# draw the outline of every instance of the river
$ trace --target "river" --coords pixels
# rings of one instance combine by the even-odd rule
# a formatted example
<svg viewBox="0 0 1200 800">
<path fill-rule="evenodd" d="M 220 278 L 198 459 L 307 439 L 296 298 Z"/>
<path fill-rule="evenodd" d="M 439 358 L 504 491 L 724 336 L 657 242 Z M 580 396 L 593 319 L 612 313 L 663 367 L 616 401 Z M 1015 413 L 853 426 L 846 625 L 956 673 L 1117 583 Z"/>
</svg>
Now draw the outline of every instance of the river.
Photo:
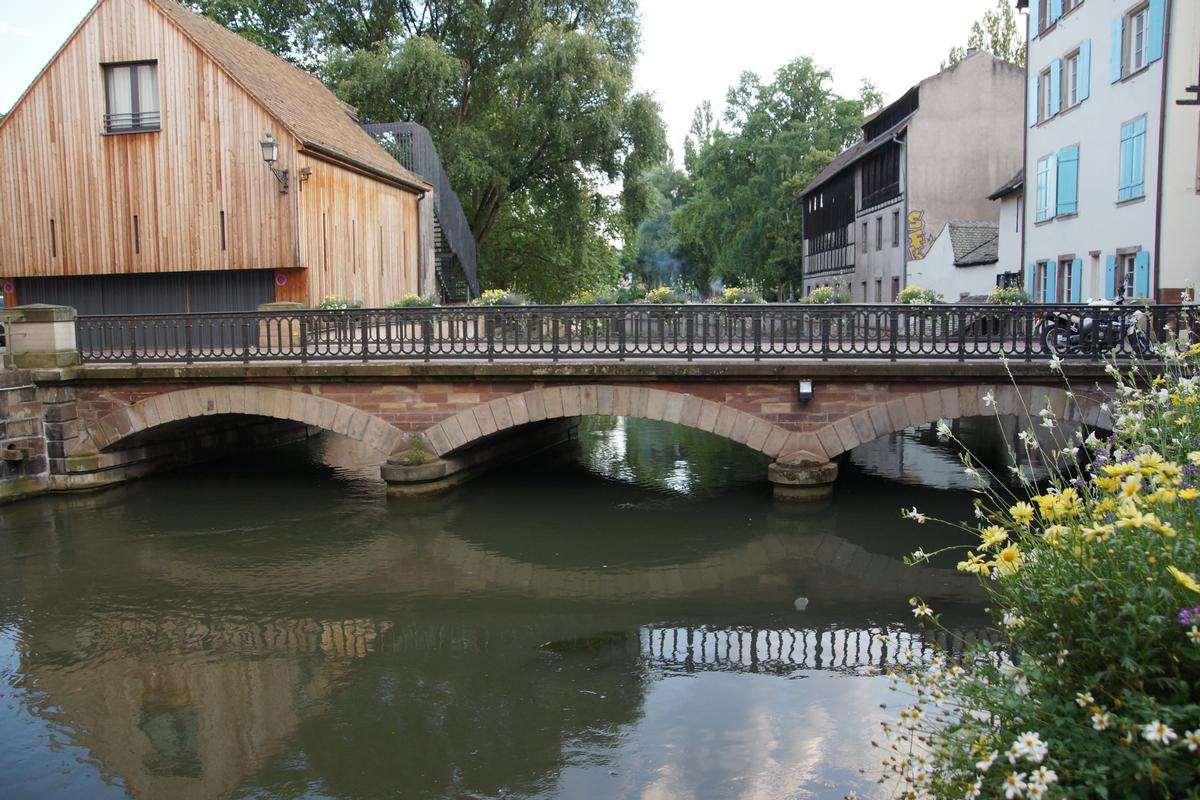
<svg viewBox="0 0 1200 800">
<path fill-rule="evenodd" d="M 713 436 L 659 422 L 585 419 L 578 451 L 505 469 L 434 501 L 388 502 L 374 462 L 347 440 L 327 435 L 298 445 L 146 479 L 100 493 L 44 497 L 0 509 L 0 797 L 9 798 L 640 798 L 679 799 L 874 797 L 879 704 L 897 701 L 878 672 L 904 649 L 929 645 L 913 621 L 906 598 L 918 592 L 945 615 L 947 626 L 968 636 L 982 623 L 973 584 L 945 560 L 932 567 L 905 567 L 903 554 L 955 541 L 946 531 L 900 520 L 901 506 L 961 519 L 971 508 L 955 459 L 925 431 L 909 431 L 855 452 L 830 504 L 789 509 L 771 498 L 764 457 Z"/>
</svg>

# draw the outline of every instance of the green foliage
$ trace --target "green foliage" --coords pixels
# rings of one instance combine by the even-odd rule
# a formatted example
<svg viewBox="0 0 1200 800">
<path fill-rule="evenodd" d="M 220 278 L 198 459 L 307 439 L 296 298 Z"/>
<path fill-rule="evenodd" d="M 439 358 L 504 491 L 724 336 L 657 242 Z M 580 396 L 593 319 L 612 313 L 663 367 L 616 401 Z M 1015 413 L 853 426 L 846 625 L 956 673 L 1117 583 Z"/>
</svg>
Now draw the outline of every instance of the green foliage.
<svg viewBox="0 0 1200 800">
<path fill-rule="evenodd" d="M 647 94 L 633 92 L 633 71 L 641 35 L 636 0 L 501 0 L 486 3 L 475 0 L 192 0 L 191 4 L 250 39 L 313 70 L 367 122 L 414 120 L 430 129 L 478 244 L 480 277 L 485 286 L 516 286 L 546 301 L 562 301 L 579 291 L 615 285 L 619 271 L 615 241 L 634 252 L 637 227 L 652 209 L 653 197 L 642 176 L 668 155 L 658 104 Z M 612 182 L 622 187 L 616 198 L 600 191 Z"/>
<path fill-rule="evenodd" d="M 585 291 L 572 296 L 568 301 L 569 304 L 576 305 L 609 305 L 618 303 L 618 296 L 617 291 Z"/>
<path fill-rule="evenodd" d="M 896 302 L 900 304 L 939 304 L 943 302 L 941 295 L 933 291 L 910 285 L 901 290 L 897 296 Z"/>
<path fill-rule="evenodd" d="M 362 308 L 362 303 L 359 301 L 355 301 L 335 295 L 328 295 L 315 307 L 324 310 L 336 310 Z"/>
<path fill-rule="evenodd" d="M 627 304 L 640 302 L 645 297 L 648 292 L 647 288 L 643 285 L 635 285 L 627 288 L 618 288 L 617 293 L 617 302 L 621 304 Z"/>
<path fill-rule="evenodd" d="M 684 292 L 668 287 L 659 287 L 654 289 L 649 290 L 639 302 L 646 304 L 687 304 L 688 298 Z"/>
<path fill-rule="evenodd" d="M 388 308 L 400 308 L 431 307 L 437 305 L 435 301 L 429 297 L 424 297 L 411 293 L 403 295 L 397 302 L 389 304 Z"/>
<path fill-rule="evenodd" d="M 524 295 L 504 289 L 488 289 L 483 292 L 480 297 L 473 300 L 470 304 L 478 306 L 518 306 L 525 305 L 527 301 Z"/>
<path fill-rule="evenodd" d="M 726 287 L 716 302 L 727 304 L 761 304 L 766 302 L 759 291 L 753 288 Z"/>
<path fill-rule="evenodd" d="M 1006 305 L 1024 305 L 1029 303 L 1029 297 L 1023 290 L 1017 287 L 997 287 L 988 295 L 988 303 Z"/>
<path fill-rule="evenodd" d="M 1159 351 L 1163 364 L 1107 369 L 1117 385 L 1110 401 L 1116 432 L 1111 443 L 1066 432 L 1048 400 L 1027 410 L 1044 431 L 1024 430 L 1019 439 L 1025 461 L 1035 455 L 1052 470 L 1048 485 L 1038 486 L 1023 474 L 1021 490 L 994 489 L 966 454 L 963 463 L 979 483 L 976 521 L 960 526 L 972 539 L 959 569 L 979 576 L 996 624 L 996 639 L 968 650 L 964 666 L 951 668 L 944 659 L 909 675 L 906 684 L 916 696 L 888 737 L 906 753 L 920 753 L 926 758 L 921 784 L 936 797 L 961 797 L 978 787 L 986 797 L 1003 795 L 1007 780 L 1033 784 L 1038 773 L 1054 797 L 1091 798 L 1104 786 L 1120 797 L 1195 797 L 1200 781 L 1200 494 L 1195 470 L 1200 463 L 1200 346 Z M 1066 418 L 1083 418 L 1076 396 L 1069 394 Z M 912 788 L 916 772 L 901 764 L 897 774 Z M 1089 468 L 1075 466 L 1082 450 L 1092 451 Z M 917 617 L 937 616 L 914 599 Z M 905 515 L 920 522 L 927 521 L 915 508 Z"/>
<path fill-rule="evenodd" d="M 842 304 L 851 303 L 853 299 L 851 294 L 840 290 L 836 287 L 825 286 L 814 289 L 806 296 L 796 301 L 802 304 Z"/>
<path fill-rule="evenodd" d="M 860 136 L 864 112 L 880 104 L 879 93 L 865 83 L 858 99 L 842 98 L 830 88 L 832 74 L 805 56 L 782 66 L 768 83 L 748 71 L 728 92 L 723 124 L 717 124 L 707 103 L 697 109 L 685 149 L 686 184 L 681 188 L 682 200 L 671 214 L 672 246 L 664 250 L 681 259 L 680 279 L 699 289 L 718 278 L 737 284 L 751 281 L 773 295 L 776 288 L 800 280 L 803 247 L 802 214 L 797 200 L 801 191 L 838 153 Z"/>
<path fill-rule="evenodd" d="M 1003 60 L 1018 66 L 1025 66 L 1025 32 L 1022 25 L 1018 23 L 1013 4 L 1010 0 L 997 0 L 996 9 L 985 12 L 982 18 L 973 24 L 965 47 L 956 46 L 951 48 L 947 61 L 941 64 L 942 69 L 957 63 L 965 58 L 969 49 L 976 49 L 988 52 Z"/>
</svg>

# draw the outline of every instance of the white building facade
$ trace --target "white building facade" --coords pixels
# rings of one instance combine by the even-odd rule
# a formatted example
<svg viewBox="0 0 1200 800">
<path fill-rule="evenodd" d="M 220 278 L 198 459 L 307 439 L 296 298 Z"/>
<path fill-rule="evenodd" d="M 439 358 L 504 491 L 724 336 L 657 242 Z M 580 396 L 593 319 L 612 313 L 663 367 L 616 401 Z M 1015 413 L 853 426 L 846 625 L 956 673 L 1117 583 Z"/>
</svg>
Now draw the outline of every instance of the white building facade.
<svg viewBox="0 0 1200 800">
<path fill-rule="evenodd" d="M 1200 138 L 1197 107 L 1177 105 L 1167 85 L 1200 73 L 1198 0 L 1019 0 L 1018 7 L 1028 6 L 1024 232 L 1023 243 L 1024 285 L 1035 302 L 1076 302 L 1124 295 L 1171 303 L 1200 276 L 1196 261 L 1200 245 L 1200 205 L 1197 201 Z"/>
</svg>

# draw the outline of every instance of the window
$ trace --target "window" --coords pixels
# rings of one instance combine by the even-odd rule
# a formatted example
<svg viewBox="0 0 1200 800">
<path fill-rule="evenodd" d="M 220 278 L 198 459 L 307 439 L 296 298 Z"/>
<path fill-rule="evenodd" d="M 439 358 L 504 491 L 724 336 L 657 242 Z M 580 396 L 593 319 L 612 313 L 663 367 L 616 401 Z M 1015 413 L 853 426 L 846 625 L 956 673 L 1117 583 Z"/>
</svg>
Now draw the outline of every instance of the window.
<svg viewBox="0 0 1200 800">
<path fill-rule="evenodd" d="M 1038 160 L 1036 184 L 1036 207 L 1035 222 L 1041 222 L 1049 219 L 1053 216 L 1050 211 L 1051 207 L 1050 175 L 1053 156 L 1048 156 Z"/>
<path fill-rule="evenodd" d="M 861 167 L 861 209 L 867 209 L 884 203 L 900 195 L 899 177 L 900 173 L 900 144 L 891 143 L 880 147 L 864 160 Z"/>
<path fill-rule="evenodd" d="M 1049 0 L 1043 0 L 1038 7 L 1038 32 L 1040 33 L 1046 29 L 1051 23 L 1050 16 L 1050 4 Z"/>
<path fill-rule="evenodd" d="M 1047 302 L 1046 292 L 1049 276 L 1049 261 L 1037 262 L 1034 274 L 1034 281 L 1033 290 L 1031 294 L 1034 302 Z"/>
<path fill-rule="evenodd" d="M 892 247 L 898 247 L 900 243 L 900 212 L 895 210 L 892 214 Z"/>
<path fill-rule="evenodd" d="M 1083 0 L 1063 0 L 1063 13 L 1064 15 L 1072 10 L 1082 4 Z"/>
<path fill-rule="evenodd" d="M 1129 66 L 1128 73 L 1136 72 L 1147 64 L 1147 28 L 1149 12 L 1148 7 L 1144 5 L 1129 14 L 1128 19 L 1129 41 L 1127 62 Z"/>
<path fill-rule="evenodd" d="M 103 65 L 106 97 L 105 132 L 112 133 L 158 130 L 160 126 L 160 111 L 157 74 L 157 62 L 141 62 L 137 63 Z"/>
<path fill-rule="evenodd" d="M 1123 125 L 1121 131 L 1120 158 L 1118 203 L 1144 197 L 1145 192 L 1144 181 L 1145 141 L 1146 117 L 1144 116 Z"/>
<path fill-rule="evenodd" d="M 875 281 L 875 303 L 882 303 L 882 279 L 878 277 Z"/>
<path fill-rule="evenodd" d="M 875 248 L 877 251 L 882 250 L 882 216 L 878 216 L 876 219 L 875 233 L 876 231 L 875 244 Z"/>
<path fill-rule="evenodd" d="M 1067 108 L 1079 104 L 1079 80 L 1080 54 L 1078 50 L 1066 57 L 1064 73 L 1064 80 L 1066 84 L 1064 94 L 1066 98 Z"/>
<path fill-rule="evenodd" d="M 1123 297 L 1133 297 L 1136 271 L 1136 253 L 1124 254 L 1118 258 L 1118 267 L 1117 284 Z"/>
<path fill-rule="evenodd" d="M 861 283 L 861 287 L 863 302 L 865 303 L 869 302 L 869 299 L 867 291 L 867 281 L 863 280 Z"/>
<path fill-rule="evenodd" d="M 1073 258 L 1061 258 L 1058 264 L 1058 271 L 1057 292 L 1058 296 L 1054 301 L 1064 303 L 1072 302 L 1073 278 Z"/>
<path fill-rule="evenodd" d="M 1051 81 L 1051 74 L 1049 68 L 1041 74 L 1039 81 L 1039 98 L 1040 120 L 1045 121 L 1053 116 Z"/>
<path fill-rule="evenodd" d="M 868 222 L 862 222 L 861 251 L 865 254 L 868 250 Z"/>
<path fill-rule="evenodd" d="M 893 277 L 891 280 L 891 302 L 895 302 L 900 291 L 900 281 L 898 277 Z"/>
</svg>

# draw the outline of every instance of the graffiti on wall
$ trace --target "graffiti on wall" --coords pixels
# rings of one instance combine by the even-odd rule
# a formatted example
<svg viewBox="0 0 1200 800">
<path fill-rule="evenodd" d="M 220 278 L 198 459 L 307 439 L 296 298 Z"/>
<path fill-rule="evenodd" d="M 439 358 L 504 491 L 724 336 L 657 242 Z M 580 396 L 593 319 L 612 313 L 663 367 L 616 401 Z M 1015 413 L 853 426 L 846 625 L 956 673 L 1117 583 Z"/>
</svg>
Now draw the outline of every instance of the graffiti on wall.
<svg viewBox="0 0 1200 800">
<path fill-rule="evenodd" d="M 918 260 L 924 257 L 925 233 L 925 225 L 924 212 L 920 210 L 910 210 L 907 216 L 908 250 L 908 259 L 913 260 Z"/>
</svg>

